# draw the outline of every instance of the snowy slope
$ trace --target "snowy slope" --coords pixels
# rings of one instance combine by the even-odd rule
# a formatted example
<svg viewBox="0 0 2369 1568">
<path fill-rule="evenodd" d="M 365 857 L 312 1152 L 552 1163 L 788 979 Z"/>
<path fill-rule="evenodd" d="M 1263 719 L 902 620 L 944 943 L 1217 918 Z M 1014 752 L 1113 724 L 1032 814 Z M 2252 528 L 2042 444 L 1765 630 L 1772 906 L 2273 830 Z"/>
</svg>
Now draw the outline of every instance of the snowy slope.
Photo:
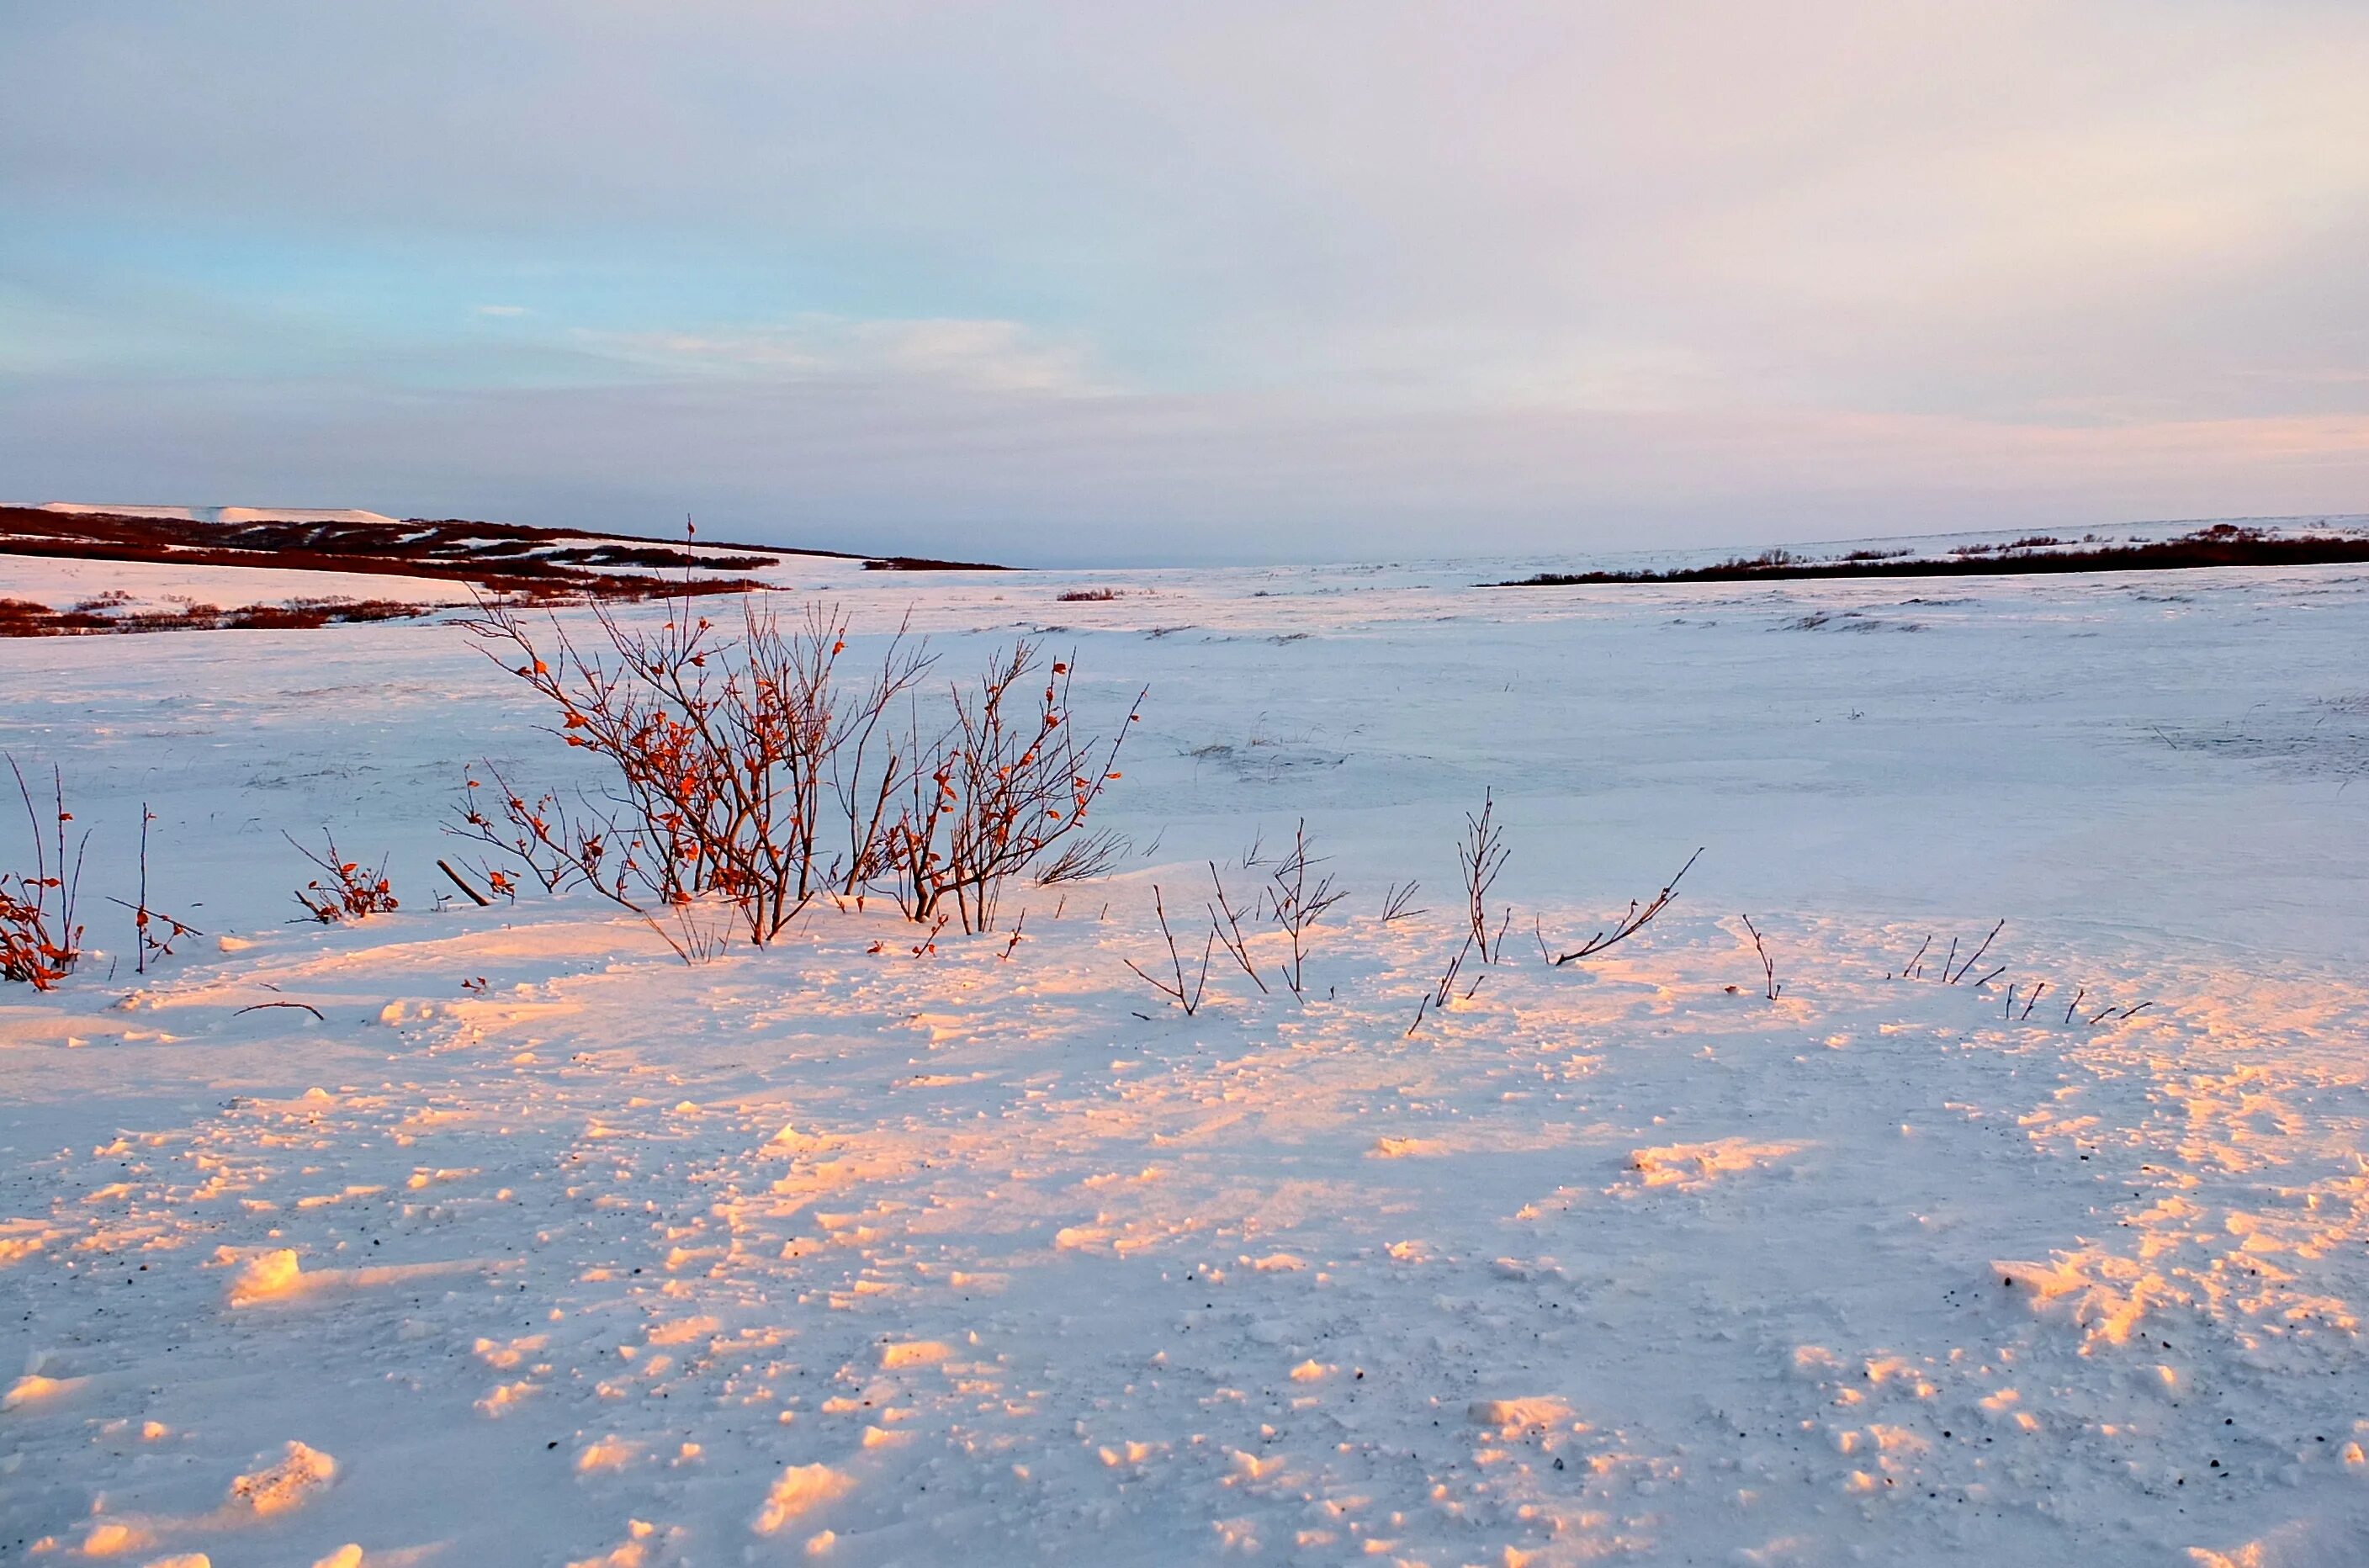
<svg viewBox="0 0 2369 1568">
<path fill-rule="evenodd" d="M 2364 874 L 2369 874 L 2369 574 L 2338 568 L 2082 579 L 1472 592 L 1463 567 L 1063 575 L 921 582 L 816 572 L 876 635 L 909 609 L 956 666 L 1031 628 L 1076 647 L 1090 726 L 1153 688 L 1112 815 L 1139 853 L 1108 883 L 1031 893 L 1023 943 L 946 941 L 929 957 L 893 917 L 821 912 L 785 947 L 687 969 L 646 933 L 578 902 L 434 910 L 436 818 L 465 761 L 486 754 L 556 779 L 566 752 L 451 625 L 204 635 L 0 647 L 0 735 L 17 756 L 62 764 L 95 839 L 91 887 L 120 888 L 140 801 L 156 805 L 155 895 L 214 935 L 142 981 L 104 959 L 57 996 L 0 999 L 0 1316 L 25 1372 L 8 1394 L 0 1544 L 127 1561 L 442 1562 L 1424 1562 L 2350 1563 L 2369 1524 L 2369 1418 L 2357 1318 L 2369 1288 Z M 1150 890 L 1196 907 L 1214 861 L 1238 894 L 1304 815 L 1353 896 L 1319 938 L 1306 1004 L 1222 968 L 1188 1020 L 1124 967 L 1159 955 Z M 1510 826 L 1514 937 L 1475 992 L 1407 1031 L 1455 944 L 1453 838 L 1487 785 Z M 350 850 L 389 850 L 405 911 L 339 932 L 282 925 L 302 867 L 277 833 L 328 822 Z M 1548 967 L 1530 933 L 1575 942 L 1702 846 L 1664 920 L 1587 966 Z M 1939 956 L 2005 919 L 1983 970 L 1946 985 Z M 1414 876 L 1431 913 L 1384 925 L 1383 888 Z M 1742 915 L 1764 933 L 1785 990 L 1771 1003 Z"/>
</svg>

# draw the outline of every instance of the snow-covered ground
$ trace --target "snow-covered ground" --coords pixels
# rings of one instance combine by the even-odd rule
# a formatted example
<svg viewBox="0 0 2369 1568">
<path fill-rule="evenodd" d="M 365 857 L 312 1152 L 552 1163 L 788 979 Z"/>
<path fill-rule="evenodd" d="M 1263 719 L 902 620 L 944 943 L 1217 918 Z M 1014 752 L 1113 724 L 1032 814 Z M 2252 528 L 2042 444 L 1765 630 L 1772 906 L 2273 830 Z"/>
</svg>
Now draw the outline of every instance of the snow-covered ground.
<svg viewBox="0 0 2369 1568">
<path fill-rule="evenodd" d="M 1089 728 L 1152 691 L 1106 816 L 1139 849 L 1108 883 L 1029 892 L 1024 941 L 947 939 L 923 957 L 894 917 L 820 911 L 786 944 L 696 967 L 589 903 L 436 910 L 438 822 L 469 760 L 566 777 L 525 695 L 441 623 L 0 644 L 0 740 L 23 761 L 62 766 L 93 848 L 85 893 L 95 942 L 120 949 L 140 804 L 155 808 L 152 896 L 210 933 L 143 980 L 104 955 L 59 994 L 0 1001 L 0 1354 L 22 1359 L 0 1421 L 0 1559 L 283 1564 L 1279 1561 L 2353 1564 L 2369 1532 L 2369 1384 L 2357 1318 L 2369 1296 L 2369 574 L 2353 568 L 1913 582 L 1477 591 L 1487 566 L 910 578 L 815 566 L 785 579 L 829 589 L 876 635 L 909 610 L 956 670 L 1024 631 L 1075 647 Z M 1241 895 L 1303 816 L 1350 896 L 1319 934 L 1305 1005 L 1221 967 L 1189 1020 L 1127 971 L 1158 954 L 1150 889 L 1197 911 L 1214 859 Z M 1471 997 L 1407 1030 L 1456 944 L 1454 838 L 1488 787 L 1510 832 L 1513 938 Z M 388 851 L 403 912 L 342 930 L 283 924 L 305 868 L 279 835 L 329 824 L 349 853 Z M 1551 969 L 1531 932 L 1575 942 L 1702 847 L 1670 913 L 1602 958 Z M 1989 986 L 1939 978 L 2002 917 Z M 1385 888 L 1414 876 L 1429 914 L 1383 925 Z M 1765 934 L 1784 992 L 1769 1002 L 1743 915 Z"/>
</svg>

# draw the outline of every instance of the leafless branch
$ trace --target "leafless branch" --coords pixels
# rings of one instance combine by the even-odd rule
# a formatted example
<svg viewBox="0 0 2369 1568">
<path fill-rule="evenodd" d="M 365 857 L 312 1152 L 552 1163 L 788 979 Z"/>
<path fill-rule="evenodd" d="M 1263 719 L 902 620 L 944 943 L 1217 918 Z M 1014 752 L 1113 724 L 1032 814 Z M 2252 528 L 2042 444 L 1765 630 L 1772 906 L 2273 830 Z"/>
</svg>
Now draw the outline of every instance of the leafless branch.
<svg viewBox="0 0 2369 1568">
<path fill-rule="evenodd" d="M 1419 889 L 1419 883 L 1411 881 L 1403 885 L 1391 883 L 1381 904 L 1380 921 L 1387 926 L 1400 920 L 1427 913 L 1428 910 L 1410 908 L 1412 900 Z"/>
<path fill-rule="evenodd" d="M 1642 905 L 1633 898 L 1627 913 L 1612 926 L 1600 931 L 1575 950 L 1552 957 L 1551 962 L 1557 967 L 1590 957 L 1631 936 L 1652 922 L 1670 903 L 1680 882 L 1703 852 L 1700 847 L 1653 899 Z"/>
<path fill-rule="evenodd" d="M 1174 935 L 1166 918 L 1161 889 L 1154 885 L 1155 910 L 1171 960 L 1173 980 L 1157 978 L 1128 958 L 1122 961 L 1140 978 L 1180 1007 L 1188 1017 L 1196 1013 L 1203 997 L 1217 939 L 1214 931 L 1206 943 L 1197 978 L 1188 986 Z"/>
<path fill-rule="evenodd" d="M 1230 904 L 1216 864 L 1211 861 L 1208 864 L 1215 898 L 1209 908 L 1216 940 L 1265 995 L 1268 988 L 1249 954 L 1246 940 L 1239 922 L 1240 911 Z"/>
<path fill-rule="evenodd" d="M 1748 915 L 1741 917 L 1755 944 L 1756 951 L 1764 968 L 1764 997 L 1772 1002 L 1778 1000 L 1783 988 L 1775 979 L 1773 961 L 1766 947 L 1764 939 Z"/>
</svg>

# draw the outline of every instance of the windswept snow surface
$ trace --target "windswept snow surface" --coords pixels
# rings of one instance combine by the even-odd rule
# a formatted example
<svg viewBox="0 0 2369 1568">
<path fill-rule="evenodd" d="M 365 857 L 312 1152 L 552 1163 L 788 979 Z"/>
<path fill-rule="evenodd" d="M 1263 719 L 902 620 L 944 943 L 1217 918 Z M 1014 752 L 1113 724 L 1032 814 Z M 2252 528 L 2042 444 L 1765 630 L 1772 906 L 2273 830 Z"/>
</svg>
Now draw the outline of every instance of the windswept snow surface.
<svg viewBox="0 0 2369 1568">
<path fill-rule="evenodd" d="M 820 911 L 779 948 L 687 968 L 645 931 L 582 901 L 436 910 L 437 820 L 468 760 L 568 777 L 538 713 L 448 624 L 0 646 L 0 737 L 22 761 L 62 765 L 93 844 L 85 898 L 95 942 L 120 947 L 140 803 L 153 805 L 152 897 L 209 932 L 143 979 L 104 955 L 56 995 L 0 1000 L 1 1562 L 668 1564 L 795 1562 L 1992 1562 L 2354 1564 L 2368 1536 L 2368 912 L 2369 574 L 2341 568 L 2112 578 L 1475 592 L 1466 568 L 832 579 L 871 646 L 909 608 L 956 671 L 1028 630 L 1076 649 L 1089 727 L 1152 688 L 1109 816 L 1138 850 L 1109 881 L 1026 893 L 1024 940 L 916 942 L 891 914 Z M 1213 861 L 1243 902 L 1302 816 L 1351 896 L 1318 931 L 1305 1003 L 1224 966 L 1188 1020 L 1123 967 L 1162 959 L 1150 898 L 1198 913 Z M 1489 786 L 1510 835 L 1505 957 L 1407 1032 L 1458 941 L 1454 837 Z M 327 823 L 350 854 L 389 850 L 402 912 L 341 930 L 282 924 L 304 869 L 279 834 Z M 1587 964 L 1544 964 L 1658 887 L 1699 844 L 1706 851 L 1661 921 Z M 1426 914 L 1383 925 L 1385 887 L 1414 876 Z M 1942 964 L 2006 918 L 1979 970 L 1948 985 Z M 1768 1001 L 1743 914 L 1764 933 L 1783 994 Z"/>
</svg>

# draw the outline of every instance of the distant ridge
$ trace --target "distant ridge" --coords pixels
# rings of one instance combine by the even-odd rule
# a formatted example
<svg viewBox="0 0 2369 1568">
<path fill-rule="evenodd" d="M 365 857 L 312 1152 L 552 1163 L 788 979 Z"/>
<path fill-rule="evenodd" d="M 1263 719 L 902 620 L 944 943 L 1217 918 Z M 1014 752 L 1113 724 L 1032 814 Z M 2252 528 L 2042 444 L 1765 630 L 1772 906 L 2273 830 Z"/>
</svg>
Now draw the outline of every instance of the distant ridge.
<svg viewBox="0 0 2369 1568">
<path fill-rule="evenodd" d="M 746 591 L 765 586 L 744 574 L 801 556 L 856 562 L 872 570 L 1005 570 L 991 564 L 695 540 L 686 544 L 631 535 L 459 519 L 397 519 L 360 509 L 47 503 L 0 506 L 0 554 L 405 576 L 470 582 L 494 592 L 544 597 L 640 598 L 661 594 Z"/>
</svg>

